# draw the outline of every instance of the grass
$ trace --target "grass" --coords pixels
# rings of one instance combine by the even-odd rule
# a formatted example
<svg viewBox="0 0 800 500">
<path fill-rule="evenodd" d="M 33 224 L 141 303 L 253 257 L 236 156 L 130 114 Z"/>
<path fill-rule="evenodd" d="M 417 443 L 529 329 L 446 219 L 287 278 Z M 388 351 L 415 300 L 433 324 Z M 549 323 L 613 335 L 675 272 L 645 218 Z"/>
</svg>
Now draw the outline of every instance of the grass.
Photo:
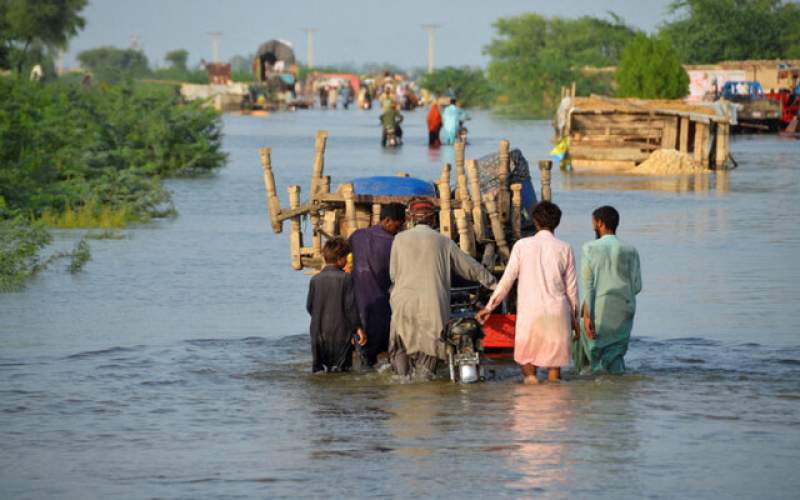
<svg viewBox="0 0 800 500">
<path fill-rule="evenodd" d="M 67 229 L 92 229 L 97 228 L 107 230 L 125 228 L 132 218 L 126 207 L 117 208 L 107 205 L 98 205 L 94 200 L 76 208 L 68 207 L 60 213 L 56 213 L 49 209 L 45 210 L 39 220 L 50 228 Z"/>
</svg>

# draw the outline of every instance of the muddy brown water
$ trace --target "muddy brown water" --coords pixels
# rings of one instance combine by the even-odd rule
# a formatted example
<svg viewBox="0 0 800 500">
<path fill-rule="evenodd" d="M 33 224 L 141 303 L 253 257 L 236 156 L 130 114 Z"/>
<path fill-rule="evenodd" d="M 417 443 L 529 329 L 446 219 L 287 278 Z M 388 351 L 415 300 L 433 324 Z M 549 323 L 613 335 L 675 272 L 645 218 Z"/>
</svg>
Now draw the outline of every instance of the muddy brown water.
<svg viewBox="0 0 800 500">
<path fill-rule="evenodd" d="M 628 362 L 629 373 L 623 377 L 569 378 L 561 385 L 522 386 L 513 366 L 498 366 L 496 378 L 481 385 L 403 384 L 385 373 L 311 376 L 304 301 L 308 277 L 289 268 L 288 236 L 272 234 L 267 218 L 257 147 L 271 145 L 278 184 L 285 204 L 285 186 L 297 182 L 307 191 L 316 128 L 330 131 L 326 170 L 336 183 L 357 176 L 403 171 L 433 179 L 453 151 L 426 149 L 423 111 L 406 116 L 406 145 L 393 152 L 380 149 L 377 112 L 312 111 L 257 117 L 226 116 L 225 131 L 230 164 L 214 177 L 169 181 L 180 216 L 126 230 L 127 239 L 92 242 L 93 258 L 84 272 L 73 276 L 58 266 L 38 276 L 22 291 L 0 296 L 0 498 L 233 498 L 309 496 L 491 497 L 791 497 L 800 489 L 800 335 L 800 268 L 796 262 L 800 251 L 800 143 L 767 136 L 735 139 L 731 148 L 740 168 L 725 175 L 653 178 L 554 174 L 553 193 L 565 214 L 557 234 L 575 247 L 593 237 L 589 215 L 598 204 L 614 204 L 622 214 L 620 236 L 640 248 L 644 280 Z M 474 112 L 467 157 L 495 152 L 499 138 L 507 138 L 532 161 L 546 157 L 551 130 L 548 122 L 507 120 Z M 80 233 L 60 232 L 53 249 L 73 245 Z"/>
</svg>

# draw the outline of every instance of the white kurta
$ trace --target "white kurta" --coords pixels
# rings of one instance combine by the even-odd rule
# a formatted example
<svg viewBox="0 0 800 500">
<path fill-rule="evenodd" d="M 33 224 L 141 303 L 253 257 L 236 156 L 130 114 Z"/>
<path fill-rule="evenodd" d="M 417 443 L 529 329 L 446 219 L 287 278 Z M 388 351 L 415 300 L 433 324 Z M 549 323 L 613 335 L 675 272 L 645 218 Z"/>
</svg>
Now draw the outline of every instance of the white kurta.
<svg viewBox="0 0 800 500">
<path fill-rule="evenodd" d="M 546 367 L 558 367 L 568 365 L 570 358 L 570 340 L 573 314 L 577 311 L 578 299 L 574 253 L 569 244 L 557 239 L 551 232 L 543 230 L 538 232 L 535 236 L 521 239 L 514 245 L 509 262 L 501 279 L 487 306 L 492 309 L 499 305 L 518 279 L 514 358 L 517 363 Z"/>
</svg>

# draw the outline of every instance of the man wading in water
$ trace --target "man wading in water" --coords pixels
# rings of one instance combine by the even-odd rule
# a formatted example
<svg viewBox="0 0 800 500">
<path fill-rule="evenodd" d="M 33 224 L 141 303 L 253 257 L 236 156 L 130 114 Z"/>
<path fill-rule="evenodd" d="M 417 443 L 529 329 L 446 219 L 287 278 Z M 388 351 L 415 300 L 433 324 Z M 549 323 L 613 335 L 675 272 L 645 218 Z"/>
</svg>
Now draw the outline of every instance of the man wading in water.
<svg viewBox="0 0 800 500">
<path fill-rule="evenodd" d="M 496 280 L 484 267 L 464 252 L 450 239 L 434 230 L 437 210 L 429 200 L 413 200 L 409 203 L 408 214 L 415 227 L 397 235 L 392 246 L 390 262 L 390 277 L 393 283 L 390 301 L 392 313 L 390 331 L 389 354 L 394 372 L 400 376 L 413 375 L 419 379 L 432 379 L 439 359 L 447 359 L 445 344 L 439 339 L 449 316 L 450 304 L 450 284 L 451 270 L 466 280 L 480 283 L 488 288 L 493 288 Z"/>
<path fill-rule="evenodd" d="M 605 372 L 621 375 L 625 370 L 624 357 L 628 347 L 636 306 L 636 296 L 642 289 L 639 254 L 633 246 L 623 243 L 615 236 L 619 221 L 619 213 L 613 207 L 603 206 L 594 211 L 592 217 L 593 226 L 597 239 L 584 244 L 582 250 L 581 276 L 584 295 L 582 310 L 582 333 L 574 344 L 573 357 L 575 368 L 578 373 L 590 370 L 594 373 Z"/>
<path fill-rule="evenodd" d="M 367 345 L 361 350 L 366 366 L 375 366 L 378 354 L 388 351 L 391 312 L 389 298 L 390 279 L 389 274 L 390 257 L 393 239 L 405 222 L 405 205 L 398 203 L 390 203 L 381 207 L 381 224 L 356 230 L 349 238 L 353 259 L 352 278 L 360 317 L 367 337 Z"/>
<path fill-rule="evenodd" d="M 548 381 L 559 381 L 561 367 L 569 364 L 571 331 L 578 329 L 578 300 L 574 253 L 570 245 L 554 237 L 554 233 L 560 222 L 561 212 L 558 206 L 548 201 L 542 201 L 533 208 L 532 218 L 537 231 L 535 236 L 521 239 L 514 245 L 508 264 L 498 285 L 487 305 L 476 317 L 482 323 L 488 318 L 492 310 L 499 305 L 511 289 L 515 281 L 518 281 L 517 302 L 517 317 L 515 331 L 514 359 L 521 367 L 526 385 L 538 383 L 536 375 L 537 367 L 548 368 Z"/>
</svg>

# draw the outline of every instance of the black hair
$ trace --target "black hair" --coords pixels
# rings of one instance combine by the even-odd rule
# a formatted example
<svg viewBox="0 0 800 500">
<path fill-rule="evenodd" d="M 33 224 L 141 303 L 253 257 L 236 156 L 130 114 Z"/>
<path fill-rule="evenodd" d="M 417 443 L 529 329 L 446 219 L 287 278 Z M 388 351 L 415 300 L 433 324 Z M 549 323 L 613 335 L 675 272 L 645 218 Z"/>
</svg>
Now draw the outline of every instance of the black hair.
<svg viewBox="0 0 800 500">
<path fill-rule="evenodd" d="M 322 254 L 326 264 L 335 264 L 338 259 L 345 257 L 350 253 L 350 246 L 346 240 L 340 237 L 336 237 L 326 241 L 322 249 Z"/>
<path fill-rule="evenodd" d="M 559 207 L 554 203 L 547 201 L 541 201 L 534 206 L 532 214 L 532 218 L 537 225 L 539 229 L 544 229 L 554 231 L 559 225 L 562 213 Z"/>
<path fill-rule="evenodd" d="M 451 98 L 450 100 L 450 104 L 455 105 L 457 101 L 455 98 Z"/>
<path fill-rule="evenodd" d="M 390 203 L 382 205 L 380 213 L 380 220 L 388 219 L 401 222 L 405 220 L 406 216 L 406 208 L 404 204 L 398 203 Z"/>
<path fill-rule="evenodd" d="M 611 206 L 601 206 L 592 213 L 593 218 L 603 223 L 606 228 L 614 232 L 615 232 L 619 224 L 620 217 L 618 211 Z"/>
</svg>

